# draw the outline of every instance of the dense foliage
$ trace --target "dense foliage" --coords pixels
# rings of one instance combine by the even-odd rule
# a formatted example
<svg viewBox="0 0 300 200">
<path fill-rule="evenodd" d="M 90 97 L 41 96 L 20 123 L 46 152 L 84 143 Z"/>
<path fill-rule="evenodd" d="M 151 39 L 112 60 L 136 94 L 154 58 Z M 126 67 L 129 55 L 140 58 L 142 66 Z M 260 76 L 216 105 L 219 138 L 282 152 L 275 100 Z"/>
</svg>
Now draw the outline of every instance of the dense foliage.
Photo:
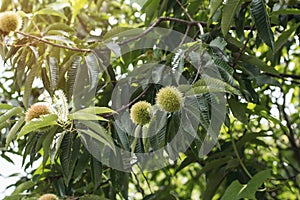
<svg viewBox="0 0 300 200">
<path fill-rule="evenodd" d="M 300 68 L 299 63 L 300 3 L 292 0 L 209 0 L 134 0 L 128 1 L 80 0 L 19 0 L 1 0 L 0 5 L 1 68 L 0 83 L 0 97 L 1 157 L 11 162 L 8 152 L 22 156 L 24 169 L 28 169 L 35 161 L 41 165 L 14 183 L 15 191 L 7 199 L 36 199 L 46 193 L 52 193 L 63 199 L 231 199 L 297 199 L 300 195 L 300 133 L 299 100 Z M 163 150 L 155 162 L 146 162 L 142 155 Z M 130 115 L 131 107 L 139 109 L 132 122 Z M 6 12 L 11 11 L 22 18 L 22 27 L 18 23 L 19 19 Z M 133 107 L 139 101 L 144 102 L 144 108 Z M 166 86 L 172 86 L 170 91 L 160 90 Z M 141 134 L 152 134 L 142 139 Z M 10 16 L 9 24 L 6 16 Z"/>
</svg>

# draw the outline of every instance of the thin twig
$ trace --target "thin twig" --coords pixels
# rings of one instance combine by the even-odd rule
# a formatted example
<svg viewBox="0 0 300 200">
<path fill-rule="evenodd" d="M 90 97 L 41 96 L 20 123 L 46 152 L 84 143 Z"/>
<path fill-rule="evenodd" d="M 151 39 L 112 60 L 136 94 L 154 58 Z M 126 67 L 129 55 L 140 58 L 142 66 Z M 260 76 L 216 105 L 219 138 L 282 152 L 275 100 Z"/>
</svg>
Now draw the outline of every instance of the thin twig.
<svg viewBox="0 0 300 200">
<path fill-rule="evenodd" d="M 182 19 L 170 17 L 166 16 L 168 17 L 160 17 L 149 27 L 143 32 L 140 34 L 127 40 L 120 42 L 117 44 L 121 46 L 137 40 L 148 34 L 150 32 L 158 25 L 162 22 L 165 21 L 172 21 L 178 23 L 185 24 L 191 26 L 197 26 L 201 25 L 201 27 L 207 27 L 209 23 L 205 22 L 195 21 L 190 21 Z M 209 24 L 209 28 L 213 29 L 214 28 L 218 26 L 219 25 L 213 24 Z M 244 26 L 244 30 L 250 30 L 254 27 L 250 26 Z M 230 27 L 230 30 L 234 30 L 238 29 L 234 26 Z"/>
<path fill-rule="evenodd" d="M 34 20 L 31 19 L 32 22 L 35 28 L 36 28 L 42 38 L 43 35 L 41 31 L 37 25 L 34 21 Z"/>
<path fill-rule="evenodd" d="M 248 37 L 243 46 L 241 50 L 240 48 L 239 54 L 235 59 L 235 61 L 232 66 L 234 69 L 235 67 L 237 63 L 237 62 L 243 54 L 244 53 L 248 43 L 249 43 L 250 39 L 249 35 L 253 30 L 254 28 L 254 26 L 252 26 L 252 27 L 249 34 L 248 35 Z"/>
<path fill-rule="evenodd" d="M 136 183 L 138 191 L 142 194 L 143 198 L 145 197 L 145 193 L 143 189 L 140 184 L 139 179 L 135 173 L 134 172 L 133 170 L 132 173 L 135 179 L 136 179 L 137 185 Z"/>
<path fill-rule="evenodd" d="M 86 53 L 92 52 L 92 50 L 88 49 L 82 49 L 74 47 L 69 47 L 67 46 L 54 43 L 39 37 L 22 32 L 18 31 L 15 33 L 17 33 L 23 36 L 36 40 L 55 47 L 66 49 L 73 51 L 79 52 Z"/>
<path fill-rule="evenodd" d="M 164 20 L 161 18 L 157 18 L 159 19 L 155 22 L 148 28 L 143 32 L 140 34 L 134 37 L 119 43 L 117 44 L 121 46 L 129 43 L 136 40 L 141 38 L 146 35 L 153 29 L 161 22 Z"/>
<path fill-rule="evenodd" d="M 182 45 L 187 37 L 191 27 L 192 26 L 188 25 L 185 33 L 179 45 L 179 46 L 183 46 Z"/>
<path fill-rule="evenodd" d="M 31 43 L 17 44 L 12 44 L 4 43 L 1 41 L 0 40 L 0 45 L 12 47 L 20 47 L 29 46 L 37 43 L 37 41 L 29 42 Z"/>
<path fill-rule="evenodd" d="M 176 1 L 184 12 L 189 19 L 190 21 L 194 21 L 192 17 L 190 15 L 187 10 L 179 0 L 176 0 Z"/>
<path fill-rule="evenodd" d="M 283 95 L 283 102 L 281 111 L 283 115 L 283 117 L 286 122 L 287 127 L 289 131 L 289 133 L 288 137 L 290 141 L 291 147 L 294 153 L 295 159 L 298 163 L 299 165 L 300 163 L 300 151 L 298 146 L 295 140 L 296 135 L 297 135 L 292 127 L 292 123 L 291 123 L 288 115 L 285 110 L 287 104 L 286 103 L 286 92 L 285 94 L 283 90 L 281 87 L 281 91 Z"/>
<path fill-rule="evenodd" d="M 300 75 L 292 74 L 287 74 L 281 73 L 278 75 L 271 74 L 267 72 L 265 73 L 263 73 L 269 76 L 280 78 L 289 78 L 293 79 L 300 80 Z"/>
<path fill-rule="evenodd" d="M 158 25 L 163 21 L 174 21 L 174 22 L 186 24 L 190 26 L 196 26 L 199 22 L 192 21 L 192 22 L 185 20 L 176 18 L 168 17 L 160 17 L 149 27 L 143 32 L 140 34 L 136 36 L 122 42 L 121 42 L 117 44 L 121 46 L 127 44 L 131 42 L 139 39 L 146 35 L 150 32 Z"/>
<path fill-rule="evenodd" d="M 139 168 L 142 175 L 145 180 L 151 194 L 153 194 L 153 192 L 151 188 L 150 181 L 149 183 L 148 179 L 144 173 L 140 165 L 138 165 Z"/>
<path fill-rule="evenodd" d="M 144 96 L 144 94 L 148 91 L 149 87 L 149 85 L 146 89 L 145 87 L 145 90 L 130 102 L 128 104 L 124 105 L 120 108 L 115 111 L 118 113 L 126 109 L 136 102 L 143 96 Z M 103 115 L 104 118 L 108 118 L 116 114 L 115 112 L 111 113 L 110 113 L 106 115 Z"/>
<path fill-rule="evenodd" d="M 233 149 L 236 155 L 237 159 L 238 159 L 241 166 L 244 171 L 251 180 L 252 178 L 252 176 L 246 167 L 241 158 L 238 152 L 234 139 L 232 135 L 232 133 L 230 133 L 230 136 L 233 147 Z"/>
<path fill-rule="evenodd" d="M 185 8 L 179 0 L 176 0 L 176 1 L 184 12 L 191 22 L 195 22 L 194 20 L 188 12 L 187 8 Z M 200 34 L 203 35 L 204 33 L 203 28 L 200 22 L 197 22 L 197 26 L 199 27 Z"/>
</svg>

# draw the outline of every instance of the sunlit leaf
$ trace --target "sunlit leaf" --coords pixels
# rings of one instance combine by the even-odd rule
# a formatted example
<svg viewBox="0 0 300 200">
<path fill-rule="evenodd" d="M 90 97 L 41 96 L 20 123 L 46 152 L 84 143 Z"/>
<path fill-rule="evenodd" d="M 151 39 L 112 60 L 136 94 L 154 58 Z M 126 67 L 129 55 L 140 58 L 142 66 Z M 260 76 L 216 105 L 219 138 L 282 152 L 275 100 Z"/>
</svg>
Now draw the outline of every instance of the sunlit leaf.
<svg viewBox="0 0 300 200">
<path fill-rule="evenodd" d="M 300 23 L 298 23 L 294 25 L 293 26 L 286 30 L 282 33 L 280 35 L 276 41 L 274 47 L 274 49 L 273 54 L 277 53 L 285 44 L 287 41 L 288 43 L 289 38 L 295 33 L 300 24 Z M 272 55 L 272 53 L 273 52 L 269 51 L 267 56 L 270 58 L 270 55 Z"/>
<path fill-rule="evenodd" d="M 21 127 L 25 121 L 25 117 L 22 117 L 18 119 L 18 120 L 10 130 L 6 137 L 6 148 L 8 148 L 8 145 L 15 139 L 17 132 Z"/>
<path fill-rule="evenodd" d="M 24 182 L 17 186 L 16 188 L 11 195 L 13 195 L 11 196 L 19 194 L 31 188 L 36 184 L 30 180 L 25 182 Z"/>
<path fill-rule="evenodd" d="M 20 131 L 20 132 L 17 137 L 18 140 L 21 137 L 26 135 L 31 132 L 37 131 L 42 128 L 49 127 L 47 126 L 52 126 L 57 124 L 57 118 L 58 118 L 56 114 L 48 114 L 50 115 L 42 116 L 38 119 L 34 119 L 25 124 Z"/>
<path fill-rule="evenodd" d="M 22 109 L 19 107 L 15 107 L 11 109 L 7 111 L 7 112 L 0 116 L 0 123 L 2 123 L 11 118 L 11 117 L 16 115 L 22 112 Z"/>
<path fill-rule="evenodd" d="M 224 1 L 222 0 L 211 0 L 210 3 L 210 17 L 214 17 L 213 16 L 222 3 Z"/>
<path fill-rule="evenodd" d="M 234 16 L 237 9 L 241 1 L 239 0 L 226 0 L 224 3 L 224 8 L 223 6 L 222 14 L 221 29 L 224 36 L 226 36 L 228 32 L 233 21 Z"/>
<path fill-rule="evenodd" d="M 287 9 L 283 9 L 277 10 L 272 12 L 271 15 L 300 15 L 300 10 L 295 8 L 285 8 Z"/>
<path fill-rule="evenodd" d="M 75 19 L 79 12 L 84 6 L 88 1 L 89 0 L 71 0 L 73 10 L 72 17 L 72 21 L 73 23 Z"/>
<path fill-rule="evenodd" d="M 78 112 L 73 113 L 69 115 L 69 119 L 74 120 L 95 120 L 108 121 L 108 120 L 102 117 L 92 113 L 89 113 L 77 111 Z"/>
<path fill-rule="evenodd" d="M 245 198 L 250 199 L 256 199 L 255 194 L 264 181 L 271 176 L 271 170 L 266 170 L 258 172 L 246 185 L 243 185 L 236 180 L 237 181 L 232 182 L 230 186 L 227 189 L 221 199 L 222 200 L 237 200 Z"/>
<path fill-rule="evenodd" d="M 76 111 L 79 112 L 83 113 L 98 114 L 112 113 L 116 112 L 111 109 L 107 107 L 99 107 L 95 106 L 94 108 L 93 106 L 91 107 L 86 108 Z"/>
<path fill-rule="evenodd" d="M 13 108 L 13 106 L 8 104 L 5 104 L 1 103 L 0 106 L 0 110 L 8 110 Z"/>
<path fill-rule="evenodd" d="M 43 9 L 42 9 L 36 12 L 35 15 L 49 15 L 56 16 L 60 17 L 65 20 L 69 20 L 67 18 L 63 13 L 53 9 L 49 8 L 45 8 Z"/>
</svg>

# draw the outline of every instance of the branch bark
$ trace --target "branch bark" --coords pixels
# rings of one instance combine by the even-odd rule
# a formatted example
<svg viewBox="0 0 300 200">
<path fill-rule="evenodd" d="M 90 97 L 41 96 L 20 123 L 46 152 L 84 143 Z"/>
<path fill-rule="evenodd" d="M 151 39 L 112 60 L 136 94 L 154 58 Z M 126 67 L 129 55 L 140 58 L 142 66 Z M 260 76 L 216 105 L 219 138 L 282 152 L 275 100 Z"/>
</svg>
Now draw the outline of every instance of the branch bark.
<svg viewBox="0 0 300 200">
<path fill-rule="evenodd" d="M 36 40 L 55 47 L 66 49 L 73 51 L 85 53 L 93 52 L 92 51 L 91 49 L 82 49 L 74 47 L 70 47 L 63 45 L 54 43 L 45 39 L 43 39 L 43 38 L 32 35 L 19 31 L 15 32 L 25 37 L 32 38 L 30 39 Z"/>
</svg>

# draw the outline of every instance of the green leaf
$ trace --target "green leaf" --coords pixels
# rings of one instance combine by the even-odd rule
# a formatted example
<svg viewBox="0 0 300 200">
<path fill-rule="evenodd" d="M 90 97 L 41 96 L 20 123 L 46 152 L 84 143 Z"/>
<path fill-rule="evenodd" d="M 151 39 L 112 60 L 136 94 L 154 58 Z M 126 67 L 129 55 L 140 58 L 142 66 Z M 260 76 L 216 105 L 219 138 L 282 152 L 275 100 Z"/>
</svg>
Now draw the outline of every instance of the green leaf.
<svg viewBox="0 0 300 200">
<path fill-rule="evenodd" d="M 67 44 L 65 45 L 70 45 L 72 44 L 73 46 L 74 42 L 73 41 L 64 36 L 58 35 L 47 35 L 42 38 L 44 39 L 57 41 Z"/>
<path fill-rule="evenodd" d="M 223 51 L 224 51 L 227 44 L 227 43 L 224 38 L 218 37 L 216 38 L 209 43 L 209 46 L 212 47 L 216 47 Z"/>
<path fill-rule="evenodd" d="M 22 53 L 16 64 L 15 75 L 15 81 L 14 79 L 15 86 L 17 91 L 20 91 L 21 86 L 22 88 L 24 73 L 25 75 L 26 63 L 27 62 L 29 62 L 25 59 L 27 58 L 28 51 L 25 51 L 29 48 L 23 48 Z"/>
<path fill-rule="evenodd" d="M 279 76 L 279 72 L 274 69 L 275 68 L 269 66 L 264 62 L 255 56 L 249 55 L 245 55 L 245 54 L 241 56 L 240 55 L 240 60 L 246 63 L 253 64 L 251 65 L 256 65 L 261 71 L 265 72 L 275 75 Z"/>
<path fill-rule="evenodd" d="M 282 9 L 275 11 L 274 10 L 271 14 L 271 16 L 276 15 L 300 15 L 300 10 L 295 8 L 289 8 L 285 9 Z"/>
<path fill-rule="evenodd" d="M 221 29 L 224 36 L 226 36 L 228 32 L 233 21 L 234 16 L 238 7 L 240 3 L 240 0 L 226 0 L 224 3 L 223 11 L 222 12 Z"/>
<path fill-rule="evenodd" d="M 108 133 L 106 129 L 101 126 L 100 124 L 90 121 L 81 121 L 80 123 L 84 125 L 90 129 L 78 129 L 78 131 L 88 135 L 89 136 L 110 147 L 114 152 L 115 150 L 113 141 L 111 137 Z"/>
<path fill-rule="evenodd" d="M 208 186 L 203 195 L 203 200 L 212 200 L 214 195 L 217 193 L 217 188 L 218 190 L 219 186 L 224 179 L 225 177 L 225 172 L 224 168 L 218 168 L 214 170 L 206 175 L 206 179 L 207 185 L 211 186 L 209 188 Z"/>
<path fill-rule="evenodd" d="M 247 46 L 245 47 L 243 43 L 240 41 L 236 39 L 238 38 L 231 37 L 229 34 L 225 39 L 228 44 L 233 45 L 236 47 L 240 48 L 241 49 L 245 48 L 245 52 L 250 53 L 251 53 L 251 49 Z"/>
<path fill-rule="evenodd" d="M 77 73 L 78 69 L 80 65 L 80 63 L 82 59 L 80 56 L 75 56 L 72 61 L 72 63 L 69 70 L 67 72 L 67 81 L 66 85 L 67 89 L 67 98 L 70 99 L 73 94 L 73 89 Z"/>
<path fill-rule="evenodd" d="M 58 118 L 56 114 L 51 114 L 49 115 L 39 117 L 41 118 L 35 119 L 34 119 L 25 124 L 20 131 L 19 135 L 17 136 L 17 140 L 18 139 L 23 136 L 31 132 L 36 131 L 42 128 L 49 126 L 56 125 L 57 123 L 57 118 Z"/>
<path fill-rule="evenodd" d="M 80 158 L 79 158 L 74 170 L 74 176 L 73 174 L 74 182 L 75 183 L 81 180 L 81 177 L 85 175 L 84 174 L 89 165 L 90 155 L 89 151 L 85 148 L 84 147 L 83 152 L 80 156 Z"/>
<path fill-rule="evenodd" d="M 13 108 L 13 106 L 8 104 L 2 104 L 1 102 L 0 106 L 0 110 L 8 110 Z"/>
<path fill-rule="evenodd" d="M 43 158 L 43 165 L 45 165 L 47 161 L 51 154 L 50 149 L 51 148 L 51 144 L 53 144 L 54 138 L 55 135 L 57 134 L 58 126 L 54 127 L 56 128 L 51 129 L 51 130 L 44 139 L 42 145 L 44 153 Z M 53 159 L 51 159 L 52 158 L 54 157 L 51 157 L 50 159 L 50 161 L 53 161 Z M 58 143 L 54 144 L 57 145 L 57 144 Z M 55 154 L 56 156 L 56 151 Z"/>
<path fill-rule="evenodd" d="M 93 88 L 97 87 L 99 77 L 100 69 L 100 65 L 99 61 L 97 57 L 94 53 L 89 53 L 85 58 L 85 60 L 87 67 L 90 80 L 90 87 Z"/>
<path fill-rule="evenodd" d="M 252 0 L 250 11 L 253 19 L 255 23 L 256 28 L 259 36 L 265 44 L 266 43 L 273 51 L 274 49 L 274 37 L 271 27 L 268 14 L 266 9 L 265 4 L 263 0 Z"/>
<path fill-rule="evenodd" d="M 55 161 L 55 156 L 56 156 L 58 151 L 60 148 L 62 142 L 66 133 L 64 130 L 63 132 L 59 133 L 57 133 L 58 137 L 54 140 L 53 141 L 51 147 L 53 144 L 53 148 L 51 148 L 49 154 L 50 152 L 50 160 L 53 164 Z"/>
<path fill-rule="evenodd" d="M 54 23 L 49 25 L 48 25 L 45 31 L 45 33 L 46 33 L 52 30 L 58 30 L 68 32 L 74 32 L 74 29 L 67 25 L 68 24 L 62 23 Z"/>
<path fill-rule="evenodd" d="M 26 79 L 24 87 L 25 87 L 24 91 L 23 100 L 24 106 L 27 108 L 29 104 L 29 101 L 32 89 L 32 85 L 34 80 L 38 73 L 39 66 L 36 62 L 32 67 L 27 78 Z"/>
<path fill-rule="evenodd" d="M 14 158 L 10 158 L 10 155 L 6 155 L 4 152 L 1 154 L 1 158 L 5 159 L 6 161 L 10 163 L 15 164 L 13 160 L 12 159 Z"/>
<path fill-rule="evenodd" d="M 49 78 L 47 74 L 47 71 L 45 67 L 42 67 L 41 72 L 41 79 L 42 77 L 43 84 L 45 88 L 52 97 L 53 91 L 54 90 L 52 90 Z"/>
<path fill-rule="evenodd" d="M 48 4 L 47 7 L 54 10 L 63 10 L 63 9 L 68 7 L 69 9 L 71 6 L 69 2 L 70 1 L 56 1 L 58 2 Z"/>
<path fill-rule="evenodd" d="M 223 87 L 224 88 L 220 88 L 211 86 L 198 86 L 196 87 L 195 87 L 190 90 L 186 93 L 186 96 L 201 95 L 199 94 L 210 93 L 226 92 L 224 93 L 229 92 L 231 92 L 227 90 Z M 236 92 L 234 92 L 234 94 L 239 94 Z M 236 89 L 235 91 L 237 91 Z"/>
<path fill-rule="evenodd" d="M 27 181 L 25 182 L 24 182 L 17 186 L 13 193 L 11 194 L 12 196 L 15 195 L 19 194 L 31 188 L 37 184 L 31 181 Z"/>
<path fill-rule="evenodd" d="M 65 184 L 68 186 L 69 182 L 69 178 L 72 176 L 70 174 L 72 173 L 70 167 L 71 163 L 72 149 L 73 140 L 72 142 L 72 133 L 68 133 L 64 134 L 64 137 L 62 141 L 60 146 L 61 152 L 60 157 L 60 161 L 63 172 Z"/>
<path fill-rule="evenodd" d="M 68 118 L 72 120 L 95 120 L 108 121 L 108 120 L 100 116 L 98 116 L 94 114 L 87 113 L 85 112 L 77 111 L 77 112 L 70 114 L 69 114 Z"/>
<path fill-rule="evenodd" d="M 51 85 L 50 83 L 52 91 L 55 91 L 58 83 L 59 72 L 57 60 L 53 57 L 50 57 L 49 59 L 49 63 L 50 75 Z"/>
<path fill-rule="evenodd" d="M 270 177 L 271 177 L 271 170 L 263 170 L 265 171 L 261 171 L 256 174 L 253 177 L 248 183 L 246 187 L 241 191 L 240 192 L 239 196 L 242 198 L 256 199 L 255 197 L 255 193 L 263 183 L 266 180 Z"/>
<path fill-rule="evenodd" d="M 157 17 L 160 6 L 160 2 L 162 1 L 159 0 L 148 0 L 143 6 L 141 11 L 142 11 L 146 13 L 146 26 L 149 25 L 152 20 Z"/>
<path fill-rule="evenodd" d="M 8 146 L 10 143 L 11 142 L 15 139 L 17 131 L 20 129 L 23 124 L 25 120 L 25 117 L 22 117 L 19 119 L 18 120 L 10 130 L 6 137 L 6 148 L 8 148 Z"/>
<path fill-rule="evenodd" d="M 127 31 L 132 30 L 133 29 L 128 27 L 124 27 L 116 26 L 118 27 L 114 27 L 106 33 L 105 34 L 103 37 L 103 41 L 109 41 L 114 37 L 119 35 L 123 35 L 121 34 Z M 141 30 L 136 30 L 139 31 Z M 137 32 L 136 34 L 138 34 Z"/>
<path fill-rule="evenodd" d="M 104 137 L 102 137 L 103 135 L 104 134 L 100 135 L 91 130 L 80 129 L 77 131 L 79 131 L 95 139 L 101 143 L 102 143 L 108 146 L 112 149 L 114 149 L 113 144 L 111 139 L 109 140 L 108 140 Z"/>
<path fill-rule="evenodd" d="M 272 85 L 276 86 L 281 87 L 281 84 L 275 79 L 274 78 L 264 74 L 260 74 L 260 75 L 254 77 L 256 81 L 256 83 L 259 87 L 267 84 L 268 85 Z"/>
<path fill-rule="evenodd" d="M 212 18 L 215 13 L 220 6 L 222 4 L 223 0 L 211 0 L 210 3 L 210 17 Z"/>
<path fill-rule="evenodd" d="M 118 192 L 121 192 L 123 196 L 123 199 L 128 199 L 128 195 L 129 177 L 129 173 L 124 172 L 115 170 L 116 169 L 112 169 L 110 170 L 111 182 L 114 190 Z"/>
<path fill-rule="evenodd" d="M 227 157 L 215 159 L 208 162 L 198 173 L 201 174 L 206 173 L 213 170 L 217 170 L 221 168 L 223 167 L 221 166 L 224 166 L 229 162 L 227 161 L 231 159 L 230 156 L 225 156 Z"/>
<path fill-rule="evenodd" d="M 217 57 L 219 56 L 214 56 L 213 58 L 214 64 L 218 68 L 213 70 L 218 70 L 218 72 L 220 75 L 223 81 L 233 86 L 236 86 L 235 81 L 232 75 L 233 75 L 234 69 L 224 60 L 220 58 Z M 208 65 L 207 67 L 209 71 L 210 66 Z"/>
<path fill-rule="evenodd" d="M 243 188 L 243 184 L 242 186 L 237 180 L 233 182 L 232 182 L 228 188 L 226 190 L 221 200 L 239 200 L 238 196 L 239 190 L 240 192 Z"/>
<path fill-rule="evenodd" d="M 93 156 L 91 159 L 91 164 L 92 178 L 94 185 L 94 191 L 96 191 L 101 183 L 102 177 L 102 166 L 101 162 L 97 161 Z"/>
<path fill-rule="evenodd" d="M 99 107 L 95 106 L 97 107 L 92 106 L 92 107 L 85 108 L 77 111 L 78 112 L 85 113 L 100 114 L 110 113 L 114 113 L 116 112 L 111 109 L 106 107 Z"/>
<path fill-rule="evenodd" d="M 248 118 L 246 114 L 246 109 L 247 111 L 246 104 L 243 104 L 239 102 L 235 99 L 234 98 L 230 98 L 229 100 L 228 98 L 228 102 L 230 107 L 233 114 L 237 119 L 243 123 L 247 124 L 248 122 Z"/>
<path fill-rule="evenodd" d="M 79 12 L 84 6 L 88 1 L 89 0 L 71 0 L 72 6 L 73 9 L 71 22 L 73 23 L 75 20 L 75 19 Z"/>
<path fill-rule="evenodd" d="M 271 170 L 266 170 L 259 172 L 245 185 L 240 184 L 237 180 L 231 183 L 231 184 L 227 189 L 224 194 L 221 200 L 237 200 L 246 198 L 251 199 L 256 199 L 255 194 L 256 192 L 266 179 L 268 179 L 271 175 Z"/>
<path fill-rule="evenodd" d="M 294 25 L 287 30 L 286 30 L 282 33 L 280 35 L 276 41 L 274 47 L 274 49 L 273 54 L 277 53 L 286 43 L 289 39 L 296 31 L 300 24 L 300 23 L 298 23 Z M 271 59 L 270 58 L 272 54 L 271 53 L 273 52 L 269 51 L 267 55 L 267 58 Z"/>
<path fill-rule="evenodd" d="M 0 123 L 2 123 L 11 118 L 11 117 L 16 115 L 22 112 L 22 109 L 19 107 L 15 107 L 11 109 L 2 115 L 0 117 Z"/>
<path fill-rule="evenodd" d="M 1 130 L 8 127 L 9 125 L 9 123 L 5 122 L 1 123 L 0 124 L 0 130 Z"/>
<path fill-rule="evenodd" d="M 5 54 L 4 63 L 5 63 L 15 55 L 16 55 L 17 52 L 21 49 L 23 48 L 21 46 L 25 44 L 27 44 L 25 43 L 29 41 L 25 38 L 24 38 L 20 40 L 16 43 L 16 46 L 11 47 L 9 51 Z"/>
<path fill-rule="evenodd" d="M 79 138 L 78 137 L 73 141 L 73 136 L 74 134 L 70 132 L 66 133 L 60 147 L 61 149 L 60 160 L 63 171 L 64 181 L 68 187 L 73 174 L 75 166 L 79 156 L 80 146 L 81 143 Z"/>
<path fill-rule="evenodd" d="M 62 13 L 53 9 L 49 8 L 45 8 L 43 9 L 42 9 L 38 11 L 34 14 L 35 16 L 38 15 L 49 15 L 56 16 L 60 17 L 65 20 L 68 20 L 68 18 Z"/>
<path fill-rule="evenodd" d="M 241 93 L 235 88 L 223 81 L 219 79 L 207 77 L 204 77 L 197 81 L 191 89 L 186 92 L 186 95 L 202 94 L 206 93 L 215 92 L 227 92 L 232 93 L 238 95 Z"/>
<path fill-rule="evenodd" d="M 281 129 L 285 131 L 285 132 L 289 132 L 288 128 L 284 125 L 282 121 L 276 118 L 271 116 L 267 110 L 266 108 L 261 105 L 256 105 L 255 109 L 255 113 L 259 115 L 260 116 L 261 116 L 275 124 L 276 124 L 280 125 Z"/>
</svg>

